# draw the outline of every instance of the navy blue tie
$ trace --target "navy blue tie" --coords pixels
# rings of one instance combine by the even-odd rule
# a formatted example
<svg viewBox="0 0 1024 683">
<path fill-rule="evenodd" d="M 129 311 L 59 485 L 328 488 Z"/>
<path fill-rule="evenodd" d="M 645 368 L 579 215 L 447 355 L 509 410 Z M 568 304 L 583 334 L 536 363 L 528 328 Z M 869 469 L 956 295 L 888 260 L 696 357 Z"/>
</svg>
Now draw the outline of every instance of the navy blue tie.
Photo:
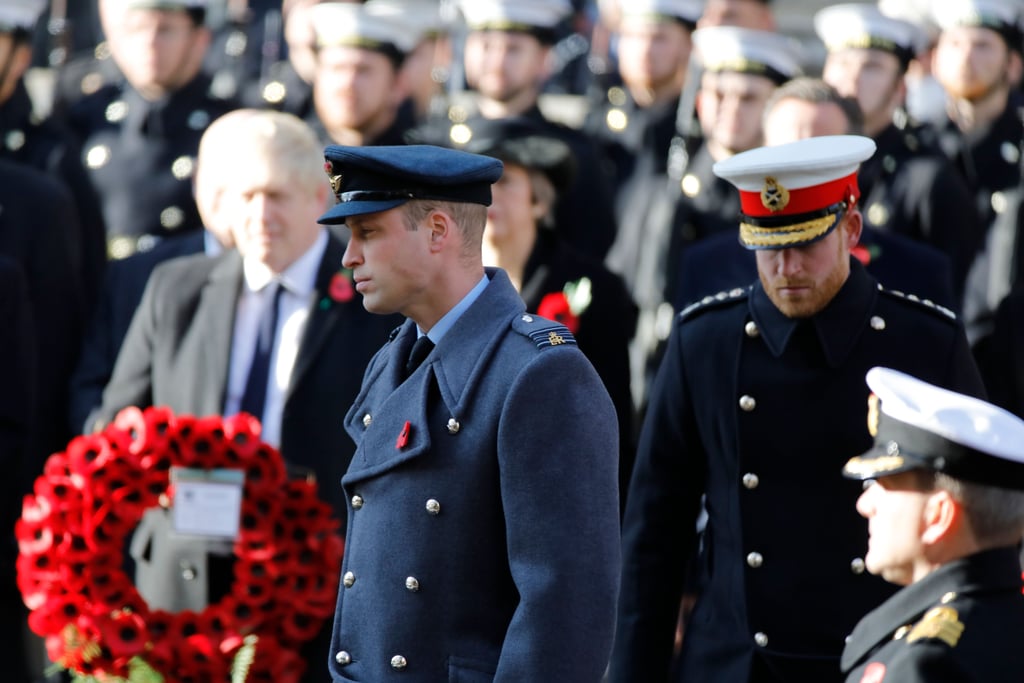
<svg viewBox="0 0 1024 683">
<path fill-rule="evenodd" d="M 428 336 L 424 335 L 417 338 L 410 351 L 405 368 L 405 376 L 408 377 L 414 372 L 434 348 L 434 343 L 430 340 Z"/>
<path fill-rule="evenodd" d="M 264 310 L 259 323 L 257 342 L 240 406 L 240 411 L 246 412 L 262 420 L 270 371 L 271 358 L 277 329 L 280 297 L 285 288 L 275 281 L 268 286 L 276 288 L 269 307 Z"/>
</svg>

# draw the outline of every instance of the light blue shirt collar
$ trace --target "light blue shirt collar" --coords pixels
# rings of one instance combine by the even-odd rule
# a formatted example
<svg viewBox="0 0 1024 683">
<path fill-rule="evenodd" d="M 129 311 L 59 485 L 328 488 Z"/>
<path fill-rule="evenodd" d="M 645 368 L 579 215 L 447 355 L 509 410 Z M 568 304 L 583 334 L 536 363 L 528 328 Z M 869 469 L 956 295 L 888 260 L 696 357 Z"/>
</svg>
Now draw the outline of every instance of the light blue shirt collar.
<svg viewBox="0 0 1024 683">
<path fill-rule="evenodd" d="M 485 272 L 480 282 L 465 295 L 463 299 L 450 310 L 435 324 L 427 335 L 436 346 L 464 312 L 476 301 L 486 288 L 490 281 Z M 423 332 L 417 327 L 417 337 L 422 336 Z"/>
</svg>

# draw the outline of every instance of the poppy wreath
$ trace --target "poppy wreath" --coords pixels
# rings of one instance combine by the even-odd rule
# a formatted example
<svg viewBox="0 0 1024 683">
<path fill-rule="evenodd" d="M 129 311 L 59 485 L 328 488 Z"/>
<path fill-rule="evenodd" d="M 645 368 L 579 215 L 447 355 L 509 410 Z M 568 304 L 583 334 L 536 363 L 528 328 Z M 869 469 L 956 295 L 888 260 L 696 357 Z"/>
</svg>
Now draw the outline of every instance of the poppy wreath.
<svg viewBox="0 0 1024 683">
<path fill-rule="evenodd" d="M 315 482 L 288 480 L 281 455 L 272 447 L 260 441 L 260 422 L 245 413 L 228 418 L 179 416 L 164 408 L 127 408 L 102 432 L 73 439 L 64 452 L 52 454 L 23 504 L 22 516 L 15 526 L 18 543 L 17 578 L 33 632 L 44 638 L 49 658 L 77 678 L 190 683 L 237 680 L 279 682 L 297 681 L 306 667 L 297 650 L 314 635 L 334 609 L 343 545 L 330 506 L 318 499 Z M 124 543 L 147 509 L 168 503 L 173 497 L 170 467 L 242 469 L 245 475 L 239 535 L 234 544 L 235 576 L 230 593 L 201 612 L 150 610 L 123 568 Z"/>
</svg>

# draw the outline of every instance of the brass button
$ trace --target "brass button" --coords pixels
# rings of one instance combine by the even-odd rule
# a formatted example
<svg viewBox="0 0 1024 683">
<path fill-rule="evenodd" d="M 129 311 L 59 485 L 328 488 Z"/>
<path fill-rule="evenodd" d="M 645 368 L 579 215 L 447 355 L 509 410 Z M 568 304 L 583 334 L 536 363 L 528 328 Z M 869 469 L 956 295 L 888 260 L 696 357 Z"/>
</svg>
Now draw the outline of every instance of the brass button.
<svg viewBox="0 0 1024 683">
<path fill-rule="evenodd" d="M 362 419 L 362 423 L 365 429 L 371 426 L 373 419 L 370 413 L 365 413 Z"/>
<path fill-rule="evenodd" d="M 760 647 L 766 647 L 768 643 L 768 638 L 766 634 L 762 632 L 758 632 L 754 634 L 754 640 L 756 644 Z"/>
<path fill-rule="evenodd" d="M 349 588 L 353 586 L 356 580 L 355 573 L 349 571 L 344 574 L 343 579 L 343 583 L 346 588 Z"/>
<path fill-rule="evenodd" d="M 757 488 L 759 484 L 759 478 L 756 474 L 752 473 L 745 473 L 742 478 L 742 483 L 745 488 L 752 490 Z"/>
<path fill-rule="evenodd" d="M 351 499 L 351 505 L 354 510 L 358 510 L 363 507 L 364 501 L 362 497 L 358 495 L 353 495 Z"/>
<path fill-rule="evenodd" d="M 858 557 L 852 560 L 850 566 L 852 573 L 859 575 L 864 572 L 866 567 L 865 562 L 862 558 Z"/>
<path fill-rule="evenodd" d="M 905 625 L 900 627 L 894 632 L 893 639 L 896 640 L 900 640 L 905 637 L 910 630 L 910 626 Z"/>
<path fill-rule="evenodd" d="M 943 604 L 947 604 L 955 600 L 957 596 L 957 592 L 946 592 L 942 597 L 940 601 Z"/>
<path fill-rule="evenodd" d="M 439 515 L 441 508 L 440 503 L 435 499 L 429 499 L 426 503 L 426 510 L 429 514 L 434 515 Z"/>
<path fill-rule="evenodd" d="M 419 582 L 414 576 L 408 576 L 405 581 L 405 588 L 411 592 L 418 592 L 420 587 Z"/>
<path fill-rule="evenodd" d="M 756 552 L 752 552 L 747 555 L 746 561 L 748 565 L 752 568 L 758 568 L 762 566 L 763 562 L 763 557 L 760 553 Z"/>
<path fill-rule="evenodd" d="M 886 329 L 886 323 L 884 319 L 879 316 L 873 316 L 870 320 L 870 325 L 873 330 L 880 331 Z"/>
<path fill-rule="evenodd" d="M 450 434 L 454 435 L 458 433 L 461 427 L 460 422 L 453 417 L 448 420 L 447 429 Z"/>
<path fill-rule="evenodd" d="M 350 664 L 352 660 L 350 654 L 346 651 L 338 651 L 335 657 L 335 660 L 339 665 L 344 666 Z"/>
<path fill-rule="evenodd" d="M 757 324 L 753 321 L 748 321 L 745 325 L 744 330 L 746 335 L 751 338 L 755 338 L 759 336 L 760 333 Z"/>
<path fill-rule="evenodd" d="M 187 581 L 192 581 L 196 579 L 197 573 L 195 569 L 192 565 L 185 561 L 181 561 L 180 565 L 182 578 Z"/>
<path fill-rule="evenodd" d="M 400 655 L 396 655 L 391 658 L 390 664 L 392 668 L 396 670 L 402 670 L 406 668 L 407 664 L 406 658 Z"/>
<path fill-rule="evenodd" d="M 751 396 L 747 395 L 743 395 L 739 400 L 739 404 L 740 408 L 744 411 L 749 412 L 754 410 L 756 406 L 756 400 Z"/>
</svg>

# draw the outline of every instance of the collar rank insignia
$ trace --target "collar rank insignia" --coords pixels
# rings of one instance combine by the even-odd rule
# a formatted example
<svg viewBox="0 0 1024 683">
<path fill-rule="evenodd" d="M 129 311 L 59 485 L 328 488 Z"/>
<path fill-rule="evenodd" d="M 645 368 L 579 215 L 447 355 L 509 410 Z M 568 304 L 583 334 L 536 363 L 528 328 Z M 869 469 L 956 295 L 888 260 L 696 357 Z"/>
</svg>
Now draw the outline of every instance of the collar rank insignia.
<svg viewBox="0 0 1024 683">
<path fill-rule="evenodd" d="M 912 643 L 921 639 L 937 639 L 943 641 L 951 648 L 956 646 L 965 628 L 964 624 L 958 620 L 958 611 L 948 606 L 931 608 L 918 623 L 914 625 L 907 637 L 907 642 Z"/>
<path fill-rule="evenodd" d="M 765 178 L 765 185 L 761 192 L 761 200 L 764 207 L 774 213 L 781 211 L 786 208 L 790 200 L 790 193 L 786 188 L 777 182 L 776 178 L 769 176 Z"/>
</svg>

